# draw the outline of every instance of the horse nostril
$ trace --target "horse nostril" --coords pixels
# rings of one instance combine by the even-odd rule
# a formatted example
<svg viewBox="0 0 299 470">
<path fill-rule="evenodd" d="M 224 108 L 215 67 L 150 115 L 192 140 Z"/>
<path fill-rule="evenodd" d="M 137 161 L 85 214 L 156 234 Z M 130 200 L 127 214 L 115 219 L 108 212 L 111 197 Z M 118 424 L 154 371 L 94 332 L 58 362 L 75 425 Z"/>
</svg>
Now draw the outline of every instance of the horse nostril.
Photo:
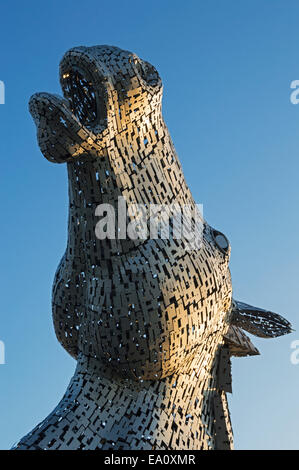
<svg viewBox="0 0 299 470">
<path fill-rule="evenodd" d="M 217 246 L 223 253 L 227 254 L 228 251 L 230 246 L 229 242 L 226 236 L 222 233 L 216 230 L 213 230 L 212 233 L 214 240 Z"/>
</svg>

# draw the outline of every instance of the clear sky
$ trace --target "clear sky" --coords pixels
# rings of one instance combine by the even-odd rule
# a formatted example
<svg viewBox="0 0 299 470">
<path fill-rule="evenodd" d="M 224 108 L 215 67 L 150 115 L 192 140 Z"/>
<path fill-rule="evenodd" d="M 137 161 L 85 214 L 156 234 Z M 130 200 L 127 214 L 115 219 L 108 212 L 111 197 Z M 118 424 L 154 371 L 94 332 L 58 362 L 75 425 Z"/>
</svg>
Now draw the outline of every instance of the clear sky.
<svg viewBox="0 0 299 470">
<path fill-rule="evenodd" d="M 212 1 L 193 0 L 111 1 L 85 0 L 12 1 L 0 3 L 0 79 L 6 84 L 6 105 L 0 105 L 1 207 L 1 294 L 0 339 L 6 343 L 6 365 L 0 365 L 0 449 L 8 448 L 47 415 L 61 398 L 76 365 L 55 339 L 51 317 L 51 289 L 54 273 L 66 245 L 67 201 L 66 166 L 51 164 L 44 159 L 37 146 L 35 128 L 27 109 L 28 98 L 36 91 L 60 92 L 58 80 L 58 62 L 66 50 L 77 45 L 109 44 L 133 51 L 156 66 L 164 82 L 164 115 L 196 202 L 203 203 L 205 216 L 209 223 L 226 234 L 232 245 L 231 267 L 235 298 L 285 315 L 298 331 L 283 338 L 269 340 L 253 339 L 262 354 L 257 358 L 233 358 L 233 393 L 229 400 L 237 449 L 299 449 L 298 425 L 299 417 L 299 367 L 290 362 L 291 342 L 299 338 L 298 318 L 299 206 L 298 176 L 299 172 L 299 107 L 290 103 L 290 82 L 299 78 L 299 3 L 295 0 L 224 0 Z"/>
</svg>

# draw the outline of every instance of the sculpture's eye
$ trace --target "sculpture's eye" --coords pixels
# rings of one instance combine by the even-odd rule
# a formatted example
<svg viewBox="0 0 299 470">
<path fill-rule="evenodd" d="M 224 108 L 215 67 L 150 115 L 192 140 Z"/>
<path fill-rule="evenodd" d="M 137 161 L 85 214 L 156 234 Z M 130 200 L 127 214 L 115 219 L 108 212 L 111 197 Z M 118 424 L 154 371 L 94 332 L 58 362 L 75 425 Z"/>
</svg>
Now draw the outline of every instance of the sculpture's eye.
<svg viewBox="0 0 299 470">
<path fill-rule="evenodd" d="M 64 94 L 71 104 L 72 111 L 81 123 L 87 126 L 93 124 L 97 118 L 97 103 L 96 94 L 94 89 L 92 83 L 82 76 L 78 70 L 62 74 Z"/>
<path fill-rule="evenodd" d="M 212 232 L 214 240 L 217 246 L 223 253 L 227 254 L 228 251 L 230 246 L 229 242 L 226 236 L 222 233 L 216 230 L 213 230 Z"/>
<path fill-rule="evenodd" d="M 131 60 L 134 64 L 138 74 L 147 84 L 151 86 L 155 86 L 157 85 L 159 81 L 159 77 L 158 73 L 154 67 L 146 61 L 142 61 L 138 58 L 135 57 Z"/>
</svg>

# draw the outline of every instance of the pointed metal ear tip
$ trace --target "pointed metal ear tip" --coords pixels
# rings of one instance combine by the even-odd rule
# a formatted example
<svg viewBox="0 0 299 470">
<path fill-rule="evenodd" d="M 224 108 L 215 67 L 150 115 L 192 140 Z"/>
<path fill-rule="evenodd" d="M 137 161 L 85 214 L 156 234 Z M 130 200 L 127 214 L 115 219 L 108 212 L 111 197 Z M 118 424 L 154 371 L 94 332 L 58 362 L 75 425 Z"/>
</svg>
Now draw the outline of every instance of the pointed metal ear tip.
<svg viewBox="0 0 299 470">
<path fill-rule="evenodd" d="M 290 322 L 280 315 L 270 311 L 249 305 L 239 301 L 233 300 L 231 312 L 232 314 L 231 323 L 234 325 L 239 327 L 256 336 L 266 338 L 274 338 L 288 334 L 294 331 Z"/>
</svg>

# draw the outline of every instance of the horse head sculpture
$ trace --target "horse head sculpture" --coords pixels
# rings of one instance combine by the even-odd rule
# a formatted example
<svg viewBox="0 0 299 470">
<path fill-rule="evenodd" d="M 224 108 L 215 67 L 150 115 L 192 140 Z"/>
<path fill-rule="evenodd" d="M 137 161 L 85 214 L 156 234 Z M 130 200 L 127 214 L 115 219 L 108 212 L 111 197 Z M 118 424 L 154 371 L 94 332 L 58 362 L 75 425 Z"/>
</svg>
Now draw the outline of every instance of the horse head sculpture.
<svg viewBox="0 0 299 470">
<path fill-rule="evenodd" d="M 56 335 L 61 344 L 78 362 L 75 374 L 62 400 L 51 414 L 15 447 L 22 449 L 230 449 L 233 443 L 226 393 L 231 391 L 230 357 L 259 354 L 243 330 L 261 337 L 274 337 L 291 332 L 290 324 L 279 315 L 233 300 L 229 267 L 230 245 L 226 236 L 210 226 L 202 217 L 187 185 L 161 110 L 162 82 L 156 68 L 133 53 L 109 46 L 75 47 L 65 54 L 60 65 L 60 79 L 64 98 L 46 93 L 36 93 L 30 100 L 30 111 L 36 124 L 38 142 L 43 155 L 52 163 L 67 163 L 69 187 L 69 215 L 67 248 L 56 272 L 53 289 L 53 318 Z M 179 230 L 186 210 L 188 214 L 185 230 Z M 161 228 L 151 236 L 155 220 Z M 138 218 L 132 207 L 142 212 L 142 218 Z"/>
</svg>

